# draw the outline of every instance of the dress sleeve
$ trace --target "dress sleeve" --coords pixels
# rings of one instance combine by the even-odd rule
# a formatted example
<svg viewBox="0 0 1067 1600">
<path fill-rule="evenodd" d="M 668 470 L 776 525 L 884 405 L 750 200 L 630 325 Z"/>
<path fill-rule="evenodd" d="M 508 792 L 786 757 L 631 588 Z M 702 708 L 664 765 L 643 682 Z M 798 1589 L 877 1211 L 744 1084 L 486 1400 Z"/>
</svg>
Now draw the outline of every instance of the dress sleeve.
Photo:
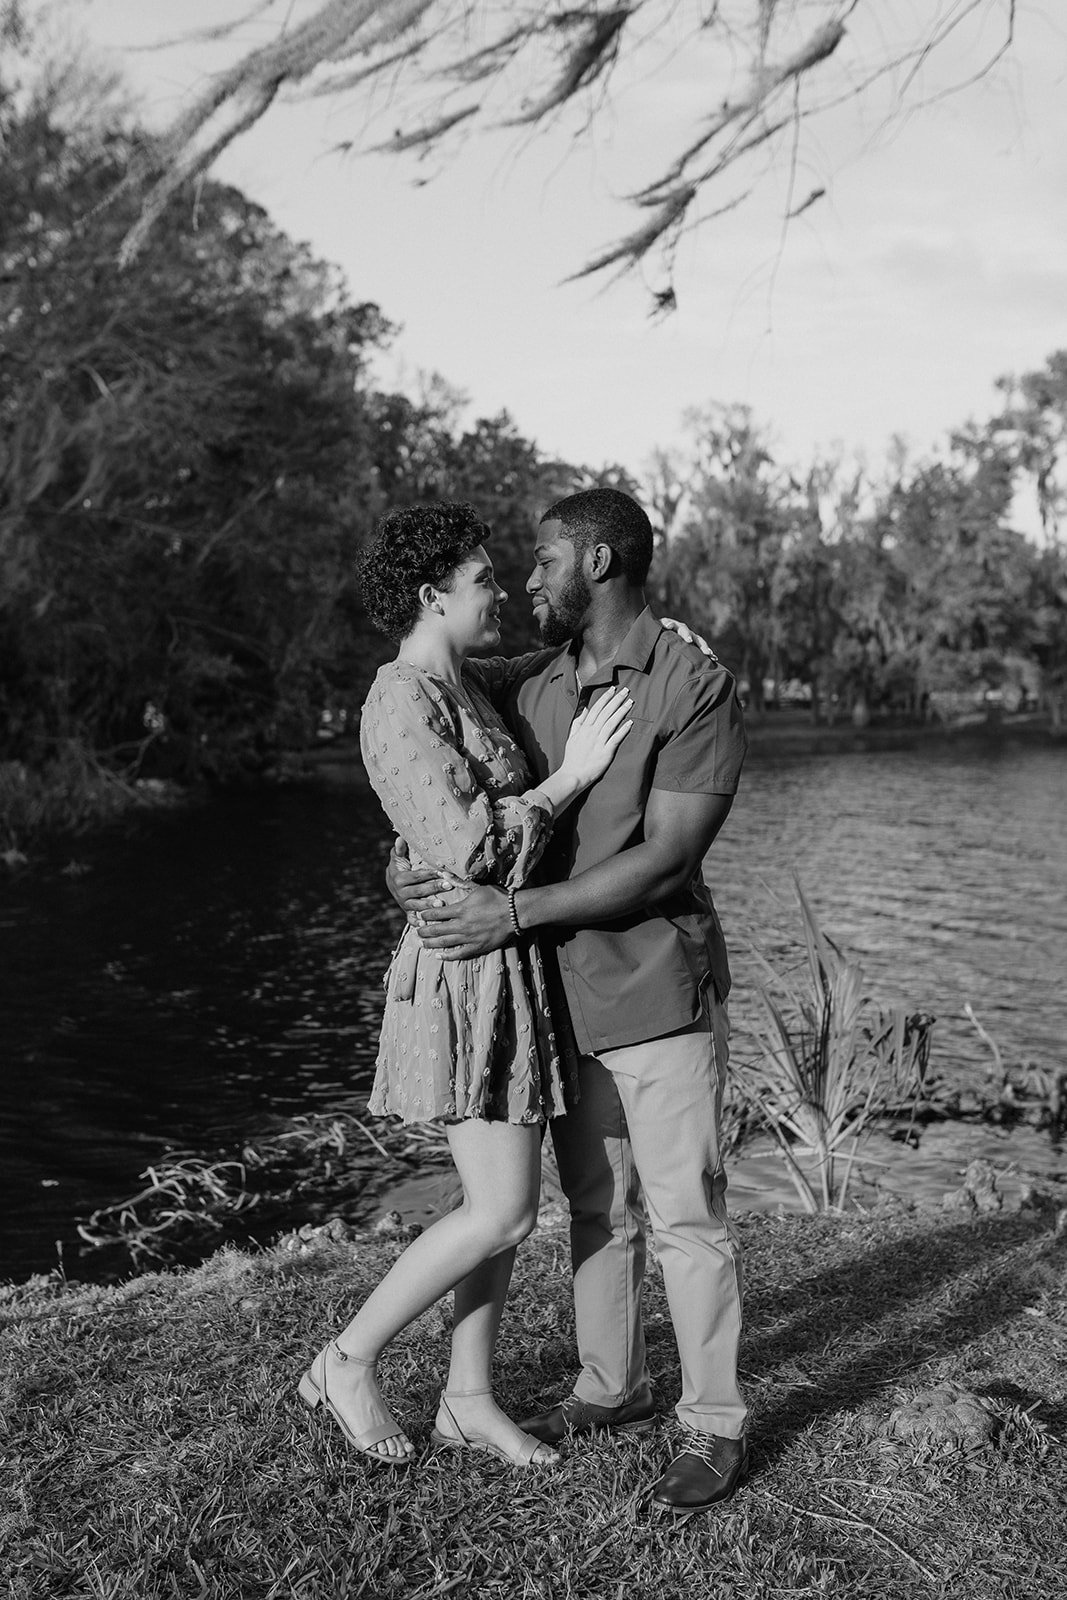
<svg viewBox="0 0 1067 1600">
<path fill-rule="evenodd" d="M 519 887 L 539 860 L 551 831 L 552 813 L 548 800 L 535 789 L 521 795 L 494 797 L 482 787 L 460 742 L 451 708 L 438 686 L 415 674 L 394 677 L 374 684 L 363 710 L 360 735 L 362 756 L 372 785 L 394 828 L 423 862 L 464 882 L 489 882 L 508 887 Z"/>
</svg>

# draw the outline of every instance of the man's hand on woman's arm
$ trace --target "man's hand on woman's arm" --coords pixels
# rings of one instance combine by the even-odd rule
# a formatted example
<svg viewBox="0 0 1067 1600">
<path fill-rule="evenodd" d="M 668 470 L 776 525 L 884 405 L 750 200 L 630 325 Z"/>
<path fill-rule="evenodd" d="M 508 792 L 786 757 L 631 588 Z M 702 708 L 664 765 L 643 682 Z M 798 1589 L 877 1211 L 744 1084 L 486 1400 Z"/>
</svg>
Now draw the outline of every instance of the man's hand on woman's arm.
<svg viewBox="0 0 1067 1600">
<path fill-rule="evenodd" d="M 408 847 L 399 837 L 394 842 L 387 866 L 386 881 L 388 891 L 428 946 L 438 948 L 445 940 L 452 945 L 462 944 L 462 949 L 439 951 L 452 960 L 487 953 L 506 944 L 513 935 L 506 893 L 492 886 L 475 886 L 468 889 L 462 900 L 450 903 L 444 897 L 444 891 L 455 887 L 448 878 L 428 869 L 411 869 L 408 863 Z M 446 927 L 439 930 L 428 925 L 428 918 L 439 911 L 451 920 L 462 912 L 461 924 L 449 921 Z"/>
<path fill-rule="evenodd" d="M 427 906 L 419 913 L 418 932 L 423 944 L 446 959 L 467 959 L 486 954 L 507 944 L 515 936 L 506 892 L 492 885 L 476 885 L 460 901 L 450 905 Z"/>
<path fill-rule="evenodd" d="M 390 854 L 386 872 L 386 884 L 389 894 L 413 924 L 418 914 L 427 907 L 444 905 L 439 893 L 450 886 L 449 880 L 431 869 L 412 869 L 409 864 L 409 854 L 406 842 L 396 837 Z"/>
</svg>

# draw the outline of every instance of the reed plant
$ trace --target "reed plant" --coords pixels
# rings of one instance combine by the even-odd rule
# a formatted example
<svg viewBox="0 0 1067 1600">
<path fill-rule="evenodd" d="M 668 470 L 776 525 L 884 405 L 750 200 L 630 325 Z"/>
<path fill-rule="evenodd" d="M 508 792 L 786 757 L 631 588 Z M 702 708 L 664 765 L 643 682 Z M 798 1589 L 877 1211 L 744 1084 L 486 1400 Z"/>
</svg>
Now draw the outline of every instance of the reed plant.
<svg viewBox="0 0 1067 1600">
<path fill-rule="evenodd" d="M 754 1053 L 741 1053 L 734 1081 L 740 1098 L 756 1124 L 773 1136 L 803 1208 L 810 1212 L 843 1207 L 862 1139 L 886 1115 L 914 1112 L 924 1091 L 934 1018 L 925 1013 L 877 1007 L 868 995 L 863 970 L 824 933 L 797 878 L 805 957 L 798 979 L 775 969 L 763 956 L 756 956 L 767 980 L 759 989 L 759 1016 L 745 1029 Z"/>
</svg>

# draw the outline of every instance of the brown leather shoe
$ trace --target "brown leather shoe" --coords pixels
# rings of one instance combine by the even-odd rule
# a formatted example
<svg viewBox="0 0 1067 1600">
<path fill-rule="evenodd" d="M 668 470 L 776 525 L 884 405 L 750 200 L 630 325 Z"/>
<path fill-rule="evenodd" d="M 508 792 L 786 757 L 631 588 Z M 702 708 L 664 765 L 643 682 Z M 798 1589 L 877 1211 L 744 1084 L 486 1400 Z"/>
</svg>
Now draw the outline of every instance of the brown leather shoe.
<svg viewBox="0 0 1067 1600">
<path fill-rule="evenodd" d="M 706 1510 L 730 1497 L 746 1474 L 750 1462 L 746 1439 L 727 1439 L 683 1425 L 684 1449 L 671 1462 L 661 1477 L 652 1487 L 653 1503 L 661 1508 L 680 1515 Z"/>
<path fill-rule="evenodd" d="M 583 1400 L 572 1394 L 545 1412 L 524 1419 L 518 1424 L 522 1430 L 545 1443 L 555 1446 L 570 1434 L 585 1434 L 603 1430 L 645 1433 L 655 1425 L 655 1414 L 651 1397 L 647 1393 L 615 1407 L 602 1406 Z"/>
</svg>

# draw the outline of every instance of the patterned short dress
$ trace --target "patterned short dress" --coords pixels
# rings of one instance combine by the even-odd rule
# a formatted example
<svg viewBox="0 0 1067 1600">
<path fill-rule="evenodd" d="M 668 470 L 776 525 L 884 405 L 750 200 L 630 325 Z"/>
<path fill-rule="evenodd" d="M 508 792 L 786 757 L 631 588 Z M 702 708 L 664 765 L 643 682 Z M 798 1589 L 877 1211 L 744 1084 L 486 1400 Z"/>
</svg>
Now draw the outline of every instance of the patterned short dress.
<svg viewBox="0 0 1067 1600">
<path fill-rule="evenodd" d="M 412 1123 L 480 1118 L 526 1124 L 557 1116 L 578 1098 L 574 1052 L 558 1043 L 537 942 L 532 936 L 477 958 L 449 962 L 424 947 L 414 928 L 406 927 L 385 977 L 386 1000 L 370 1112 Z M 408 843 L 412 866 L 443 870 L 465 884 L 521 885 L 537 863 L 551 831 L 550 802 L 530 788 L 526 762 L 497 713 L 472 680 L 465 677 L 459 689 L 410 664 L 395 660 L 380 669 L 361 712 L 361 750 L 370 780 L 395 831 Z"/>
</svg>

